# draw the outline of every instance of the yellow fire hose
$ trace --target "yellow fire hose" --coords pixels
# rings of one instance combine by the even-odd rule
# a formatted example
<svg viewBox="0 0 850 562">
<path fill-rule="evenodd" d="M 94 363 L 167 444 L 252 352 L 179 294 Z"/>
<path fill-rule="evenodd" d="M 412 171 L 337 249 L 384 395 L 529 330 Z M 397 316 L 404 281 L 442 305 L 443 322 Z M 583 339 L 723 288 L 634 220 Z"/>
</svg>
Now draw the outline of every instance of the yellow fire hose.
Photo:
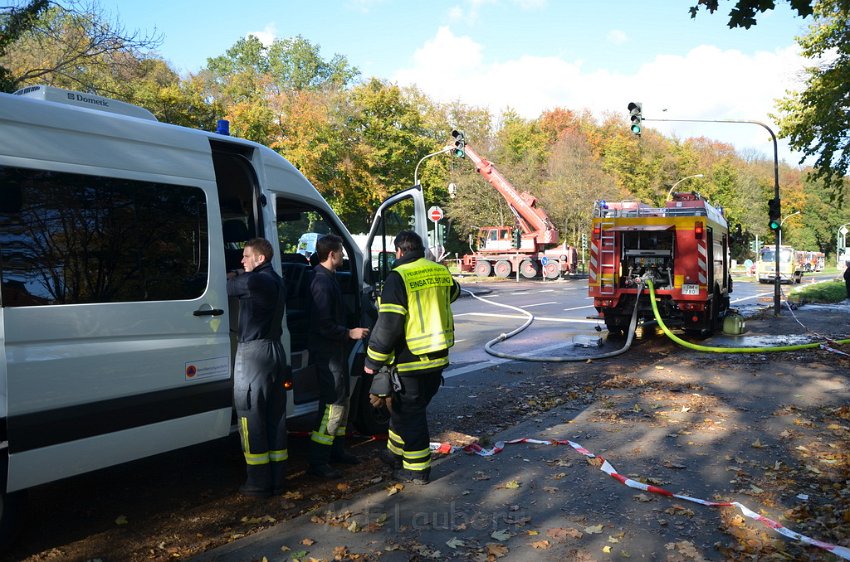
<svg viewBox="0 0 850 562">
<path fill-rule="evenodd" d="M 672 333 L 664 323 L 660 315 L 657 305 L 656 297 L 652 280 L 647 278 L 645 281 L 649 289 L 651 306 L 656 320 L 658 324 L 667 336 L 672 340 L 682 346 L 694 350 L 704 352 L 731 353 L 759 353 L 780 352 L 819 348 L 823 344 L 819 343 L 800 344 L 783 346 L 767 347 L 733 347 L 729 348 L 706 346 L 692 343 L 684 340 Z M 832 343 L 843 344 L 850 344 L 850 339 L 844 339 L 840 340 L 827 340 Z"/>
</svg>

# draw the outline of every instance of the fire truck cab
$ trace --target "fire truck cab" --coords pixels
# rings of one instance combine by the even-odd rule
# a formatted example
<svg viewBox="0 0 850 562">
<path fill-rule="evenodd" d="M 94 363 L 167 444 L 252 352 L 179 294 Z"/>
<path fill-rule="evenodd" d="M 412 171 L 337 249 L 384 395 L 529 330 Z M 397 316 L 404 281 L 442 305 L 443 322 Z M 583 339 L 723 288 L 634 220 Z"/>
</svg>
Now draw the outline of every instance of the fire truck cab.
<svg viewBox="0 0 850 562">
<path fill-rule="evenodd" d="M 709 333 L 720 326 L 720 321 L 728 309 L 732 284 L 729 272 L 729 231 L 722 210 L 713 206 L 698 193 L 674 193 L 664 207 L 656 208 L 632 201 L 616 202 L 596 201 L 593 212 L 588 290 L 601 319 L 612 334 L 623 333 L 628 327 L 639 291 L 640 279 L 652 278 L 659 311 L 666 324 L 693 333 Z M 645 289 L 640 295 L 638 313 L 640 321 L 653 319 L 649 292 Z"/>
</svg>

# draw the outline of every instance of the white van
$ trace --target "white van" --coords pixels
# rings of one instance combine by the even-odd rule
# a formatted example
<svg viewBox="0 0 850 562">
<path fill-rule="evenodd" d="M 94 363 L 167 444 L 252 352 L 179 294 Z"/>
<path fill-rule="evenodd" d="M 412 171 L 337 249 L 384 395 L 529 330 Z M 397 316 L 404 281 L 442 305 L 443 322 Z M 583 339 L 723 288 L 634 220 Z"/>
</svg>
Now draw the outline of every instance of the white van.
<svg viewBox="0 0 850 562">
<path fill-rule="evenodd" d="M 160 123 L 145 109 L 93 95 L 40 86 L 0 96 L 0 425 L 0 535 L 12 532 L 24 490 L 44 483 L 225 436 L 232 423 L 232 367 L 238 302 L 227 300 L 225 272 L 239 267 L 244 242 L 258 235 L 279 243 L 272 263 L 287 282 L 286 324 L 282 338 L 294 375 L 287 407 L 288 417 L 315 412 L 318 387 L 307 351 L 310 266 L 296 248 L 304 232 L 336 233 L 344 239 L 348 260 L 338 272 L 351 325 L 371 325 L 376 315 L 373 285 L 381 281 L 342 223 L 311 183 L 283 157 L 265 146 L 219 134 Z M 393 235 L 415 217 L 416 231 L 425 239 L 425 208 L 421 190 L 412 187 L 391 197 L 378 211 L 371 235 Z M 366 405 L 368 385 L 358 376 L 352 385 L 353 422 L 364 432 L 380 431 L 384 422 Z M 363 342 L 351 343 L 352 375 L 362 374 Z"/>
</svg>

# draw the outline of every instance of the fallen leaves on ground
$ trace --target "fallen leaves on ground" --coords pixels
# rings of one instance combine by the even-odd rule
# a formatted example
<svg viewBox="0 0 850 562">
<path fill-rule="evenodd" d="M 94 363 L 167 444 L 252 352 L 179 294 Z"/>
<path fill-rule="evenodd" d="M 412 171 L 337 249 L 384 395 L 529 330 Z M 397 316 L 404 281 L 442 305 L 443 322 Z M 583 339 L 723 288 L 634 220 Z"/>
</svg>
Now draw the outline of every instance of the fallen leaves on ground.
<svg viewBox="0 0 850 562">
<path fill-rule="evenodd" d="M 547 536 L 558 541 L 564 541 L 570 539 L 580 539 L 583 537 L 583 533 L 575 528 L 568 527 L 566 528 L 551 528 L 546 531 Z"/>
<path fill-rule="evenodd" d="M 504 545 L 496 543 L 489 543 L 485 545 L 485 551 L 489 560 L 490 557 L 497 558 L 501 558 L 506 556 L 509 552 L 509 548 Z"/>
</svg>

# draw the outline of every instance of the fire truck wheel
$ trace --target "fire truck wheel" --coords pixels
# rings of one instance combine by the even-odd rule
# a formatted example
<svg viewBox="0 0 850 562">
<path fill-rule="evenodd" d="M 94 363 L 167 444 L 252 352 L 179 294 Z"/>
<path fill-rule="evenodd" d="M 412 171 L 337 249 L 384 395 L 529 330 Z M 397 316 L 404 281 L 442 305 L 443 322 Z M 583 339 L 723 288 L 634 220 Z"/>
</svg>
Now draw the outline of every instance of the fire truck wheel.
<svg viewBox="0 0 850 562">
<path fill-rule="evenodd" d="M 495 276 L 501 278 L 508 278 L 511 274 L 512 267 L 510 262 L 506 260 L 498 260 L 493 269 Z"/>
<path fill-rule="evenodd" d="M 539 265 L 535 262 L 531 260 L 526 259 L 521 262 L 520 267 L 520 272 L 523 277 L 527 279 L 532 279 L 536 277 L 540 273 L 539 269 Z"/>
<path fill-rule="evenodd" d="M 721 329 L 721 324 L 723 304 L 719 288 L 715 285 L 712 296 L 709 323 L 706 331 L 710 334 L 717 330 Z"/>
<path fill-rule="evenodd" d="M 492 265 L 487 261 L 481 260 L 476 262 L 474 269 L 475 275 L 481 277 L 489 277 L 492 272 Z"/>
<path fill-rule="evenodd" d="M 561 265 L 559 261 L 555 260 L 550 260 L 543 268 L 544 275 L 546 279 L 557 279 L 560 273 Z"/>
<path fill-rule="evenodd" d="M 629 318 L 625 317 L 621 320 L 618 316 L 611 318 L 606 318 L 605 322 L 608 333 L 608 339 L 622 338 L 624 336 L 627 329 Z"/>
</svg>

